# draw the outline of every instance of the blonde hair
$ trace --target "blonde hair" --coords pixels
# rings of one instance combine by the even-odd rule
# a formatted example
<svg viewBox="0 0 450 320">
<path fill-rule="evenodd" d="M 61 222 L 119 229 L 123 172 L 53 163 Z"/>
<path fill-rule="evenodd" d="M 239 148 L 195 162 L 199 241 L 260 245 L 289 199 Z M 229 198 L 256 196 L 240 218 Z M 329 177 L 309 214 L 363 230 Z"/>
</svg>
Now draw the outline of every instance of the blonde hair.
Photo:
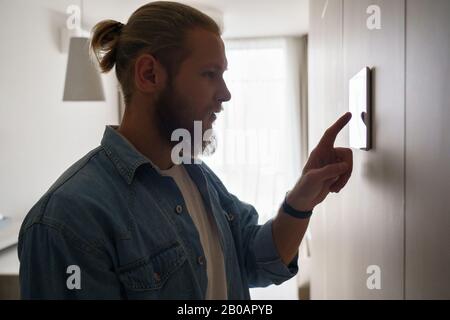
<svg viewBox="0 0 450 320">
<path fill-rule="evenodd" d="M 143 5 L 131 15 L 126 25 L 114 20 L 104 20 L 95 25 L 92 31 L 91 49 L 96 58 L 103 73 L 109 72 L 115 66 L 118 80 L 124 97 L 125 105 L 130 103 L 134 87 L 133 79 L 134 73 L 134 62 L 140 53 L 150 53 L 162 64 L 170 76 L 175 76 L 181 63 L 189 53 L 184 44 L 186 32 L 198 27 L 212 32 L 219 35 L 221 34 L 220 28 L 214 20 L 198 10 L 186 5 L 174 2 L 158 1 Z"/>
</svg>

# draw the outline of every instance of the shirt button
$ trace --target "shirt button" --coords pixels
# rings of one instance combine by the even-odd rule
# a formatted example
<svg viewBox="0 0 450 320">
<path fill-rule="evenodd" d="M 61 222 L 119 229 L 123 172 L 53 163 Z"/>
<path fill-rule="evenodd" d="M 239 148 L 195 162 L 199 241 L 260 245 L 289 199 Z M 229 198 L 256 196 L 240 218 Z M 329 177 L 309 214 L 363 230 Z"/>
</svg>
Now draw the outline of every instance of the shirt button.
<svg viewBox="0 0 450 320">
<path fill-rule="evenodd" d="M 205 260 L 204 256 L 199 256 L 198 258 L 198 262 L 200 265 L 204 265 L 205 261 Z"/>
<path fill-rule="evenodd" d="M 177 214 L 181 214 L 183 210 L 183 207 L 181 205 L 177 205 L 175 209 L 175 210 Z"/>
</svg>

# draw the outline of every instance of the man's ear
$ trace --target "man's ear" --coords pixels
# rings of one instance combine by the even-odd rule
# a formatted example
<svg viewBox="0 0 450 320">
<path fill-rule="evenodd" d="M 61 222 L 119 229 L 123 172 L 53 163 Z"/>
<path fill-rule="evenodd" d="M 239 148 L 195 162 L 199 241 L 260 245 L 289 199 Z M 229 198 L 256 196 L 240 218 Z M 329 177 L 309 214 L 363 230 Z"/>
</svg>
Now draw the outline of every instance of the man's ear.
<svg viewBox="0 0 450 320">
<path fill-rule="evenodd" d="M 163 87 L 166 80 L 166 74 L 164 69 L 162 65 L 155 59 L 153 55 L 149 54 L 143 54 L 138 57 L 134 65 L 134 80 L 136 88 L 140 91 L 144 93 L 153 93 L 159 91 Z"/>
</svg>

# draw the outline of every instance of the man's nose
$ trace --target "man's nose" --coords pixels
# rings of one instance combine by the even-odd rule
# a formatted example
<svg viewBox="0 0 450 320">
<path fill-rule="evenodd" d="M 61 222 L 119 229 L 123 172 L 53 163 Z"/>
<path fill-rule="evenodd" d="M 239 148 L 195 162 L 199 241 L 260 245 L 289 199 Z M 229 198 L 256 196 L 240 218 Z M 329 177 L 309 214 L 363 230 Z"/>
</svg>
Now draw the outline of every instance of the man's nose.
<svg viewBox="0 0 450 320">
<path fill-rule="evenodd" d="M 227 86 L 223 80 L 223 86 L 220 91 L 218 95 L 218 100 L 220 103 L 229 101 L 230 99 L 231 101 L 231 94 L 227 87 Z"/>
</svg>

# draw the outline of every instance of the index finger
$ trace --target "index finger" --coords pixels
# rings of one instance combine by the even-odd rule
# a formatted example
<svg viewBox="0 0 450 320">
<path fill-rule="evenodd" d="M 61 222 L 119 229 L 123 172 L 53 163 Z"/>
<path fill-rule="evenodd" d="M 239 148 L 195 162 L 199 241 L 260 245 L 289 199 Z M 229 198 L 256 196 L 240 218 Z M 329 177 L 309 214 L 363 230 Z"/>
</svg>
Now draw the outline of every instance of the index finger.
<svg viewBox="0 0 450 320">
<path fill-rule="evenodd" d="M 328 128 L 321 139 L 319 143 L 320 144 L 333 147 L 337 136 L 342 129 L 347 125 L 353 115 L 349 112 L 347 112 L 336 121 L 332 126 Z"/>
</svg>

